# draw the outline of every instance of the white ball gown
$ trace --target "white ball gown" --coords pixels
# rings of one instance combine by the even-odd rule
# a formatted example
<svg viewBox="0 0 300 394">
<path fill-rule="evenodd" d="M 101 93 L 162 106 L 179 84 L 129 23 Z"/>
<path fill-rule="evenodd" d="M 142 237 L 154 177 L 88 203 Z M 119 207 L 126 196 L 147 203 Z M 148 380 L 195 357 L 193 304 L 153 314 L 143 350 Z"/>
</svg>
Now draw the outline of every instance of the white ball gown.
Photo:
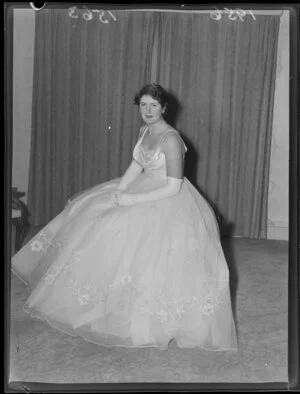
<svg viewBox="0 0 300 394">
<path fill-rule="evenodd" d="M 167 347 L 171 340 L 175 339 L 178 347 L 186 348 L 195 347 L 210 350 L 235 350 L 237 346 L 236 333 L 232 313 L 229 286 L 229 272 L 220 242 L 218 225 L 213 211 L 207 202 L 191 183 L 185 177 L 179 194 L 165 199 L 128 206 L 115 207 L 111 201 L 111 194 L 119 182 L 118 178 L 89 189 L 77 196 L 48 224 L 16 254 L 12 258 L 12 270 L 28 287 L 31 293 L 24 306 L 26 311 L 68 334 L 82 337 L 91 342 L 105 346 L 146 347 Z M 127 188 L 127 192 L 147 192 L 162 186 L 167 182 L 165 157 L 158 144 L 152 152 L 141 145 L 143 134 L 133 150 L 133 158 L 144 167 L 144 172 Z"/>
</svg>

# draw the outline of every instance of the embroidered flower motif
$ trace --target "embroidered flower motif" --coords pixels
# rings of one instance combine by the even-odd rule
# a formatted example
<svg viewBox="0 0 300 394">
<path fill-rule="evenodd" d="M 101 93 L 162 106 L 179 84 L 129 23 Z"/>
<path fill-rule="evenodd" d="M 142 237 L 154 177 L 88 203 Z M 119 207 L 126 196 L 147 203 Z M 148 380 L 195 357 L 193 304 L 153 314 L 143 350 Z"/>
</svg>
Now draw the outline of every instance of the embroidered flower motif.
<svg viewBox="0 0 300 394">
<path fill-rule="evenodd" d="M 54 280 L 57 276 L 59 272 L 59 270 L 57 266 L 53 265 L 49 270 L 49 272 L 44 278 L 44 279 L 49 285 L 53 283 Z"/>
<path fill-rule="evenodd" d="M 175 311 L 172 312 L 165 309 L 160 309 L 157 313 L 156 311 L 156 315 L 160 318 L 161 322 L 175 322 L 182 318 L 182 316 L 186 311 L 184 307 L 183 303 L 180 303 L 175 310 Z"/>
<path fill-rule="evenodd" d="M 79 263 L 83 255 L 83 252 L 80 250 L 76 250 L 71 256 L 69 260 L 67 261 L 62 270 L 62 271 L 65 275 L 69 270 L 73 264 L 78 263 Z"/>
<path fill-rule="evenodd" d="M 217 305 L 217 302 L 214 302 L 216 301 L 210 298 L 206 298 L 201 308 L 201 309 L 203 313 L 208 315 L 212 313 Z"/>
<path fill-rule="evenodd" d="M 49 284 L 51 284 L 53 281 L 55 277 L 55 276 L 54 274 L 50 274 L 46 276 L 45 275 L 44 280 Z"/>
<path fill-rule="evenodd" d="M 31 245 L 30 243 L 32 251 L 39 252 L 43 249 L 43 245 L 42 242 L 41 242 L 37 240 L 33 240 L 35 241 L 31 242 Z"/>
<path fill-rule="evenodd" d="M 90 298 L 88 294 L 81 294 L 80 296 L 79 294 L 78 300 L 79 298 L 79 302 L 82 306 L 83 305 L 87 304 Z"/>
<path fill-rule="evenodd" d="M 176 315 L 179 317 L 183 316 L 182 315 L 185 311 L 184 307 L 182 306 L 184 305 L 181 305 L 177 307 L 176 311 Z"/>
<path fill-rule="evenodd" d="M 44 278 L 45 281 L 49 284 L 51 284 L 54 280 L 60 273 L 65 274 L 69 271 L 72 265 L 72 264 L 77 263 L 80 261 L 83 254 L 81 250 L 76 250 L 71 256 L 69 260 L 64 264 L 61 262 L 53 262 L 49 269 L 47 274 Z M 59 243 L 57 247 L 60 247 Z"/>
<path fill-rule="evenodd" d="M 167 303 L 163 303 L 161 309 L 154 314 L 159 317 L 159 318 L 162 323 L 166 322 L 175 324 L 178 320 L 182 319 L 183 315 L 189 311 L 197 311 L 205 315 L 210 315 L 214 313 L 215 309 L 221 305 L 223 301 L 224 293 L 222 289 L 217 295 L 213 296 L 211 291 L 208 290 L 208 292 L 205 296 L 201 296 L 197 297 L 195 296 L 178 301 L 174 303 L 169 304 Z"/>
<path fill-rule="evenodd" d="M 102 281 L 96 284 L 89 281 L 82 285 L 72 278 L 67 281 L 66 286 L 70 290 L 72 295 L 76 297 L 81 305 L 85 305 L 89 303 L 93 303 L 95 305 L 99 304 L 99 302 L 103 302 L 105 298 L 104 282 Z"/>
<path fill-rule="evenodd" d="M 83 253 L 82 251 L 78 250 L 76 251 L 75 251 L 71 260 L 73 262 L 78 263 L 82 257 Z"/>
<path fill-rule="evenodd" d="M 103 215 L 101 214 L 97 215 L 96 215 L 93 220 L 93 222 L 92 220 L 93 224 L 97 224 L 98 223 L 103 219 Z"/>
<path fill-rule="evenodd" d="M 57 254 L 60 250 L 62 246 L 62 243 L 60 242 L 52 242 L 47 249 L 47 254 L 52 254 L 56 253 Z"/>
<path fill-rule="evenodd" d="M 111 284 L 109 286 L 110 289 L 114 289 L 119 286 L 122 285 L 126 286 L 127 285 L 132 282 L 132 277 L 129 275 L 125 275 L 125 276 L 120 279 L 121 280 L 115 281 Z"/>
<path fill-rule="evenodd" d="M 122 230 L 119 230 L 114 234 L 112 236 L 113 239 L 117 239 L 121 236 L 122 232 Z"/>
<path fill-rule="evenodd" d="M 162 322 L 166 322 L 168 319 L 168 314 L 165 310 L 161 310 L 156 313 Z"/>
<path fill-rule="evenodd" d="M 51 241 L 47 236 L 45 232 L 46 231 L 41 231 L 33 240 L 30 244 L 31 246 L 32 251 L 39 252 L 41 251 L 46 252 L 50 245 L 51 245 Z"/>
<path fill-rule="evenodd" d="M 122 284 L 126 285 L 127 284 L 131 283 L 132 279 L 133 278 L 129 275 L 125 275 L 122 280 Z"/>
</svg>

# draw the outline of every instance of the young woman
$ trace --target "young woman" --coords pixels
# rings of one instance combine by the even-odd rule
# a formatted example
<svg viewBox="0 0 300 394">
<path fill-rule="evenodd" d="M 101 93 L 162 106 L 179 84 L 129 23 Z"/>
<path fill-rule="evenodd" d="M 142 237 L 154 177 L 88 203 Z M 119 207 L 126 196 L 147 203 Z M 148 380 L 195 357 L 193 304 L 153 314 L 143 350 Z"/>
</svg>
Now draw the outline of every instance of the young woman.
<svg viewBox="0 0 300 394">
<path fill-rule="evenodd" d="M 62 212 L 55 218 L 12 258 L 12 271 L 31 288 L 31 293 L 24 307 L 26 311 L 71 335 L 79 335 L 96 344 L 108 346 L 142 347 L 151 346 L 165 348 L 173 338 L 179 347 L 197 347 L 209 350 L 228 350 L 237 348 L 236 333 L 232 315 L 229 285 L 229 273 L 220 242 L 218 226 L 213 211 L 205 199 L 183 175 L 184 159 L 187 150 L 178 132 L 165 121 L 163 116 L 167 108 L 168 95 L 160 85 L 151 84 L 145 86 L 135 97 L 143 122 L 130 166 L 123 177 L 98 185 L 82 193 L 70 201 Z"/>
</svg>

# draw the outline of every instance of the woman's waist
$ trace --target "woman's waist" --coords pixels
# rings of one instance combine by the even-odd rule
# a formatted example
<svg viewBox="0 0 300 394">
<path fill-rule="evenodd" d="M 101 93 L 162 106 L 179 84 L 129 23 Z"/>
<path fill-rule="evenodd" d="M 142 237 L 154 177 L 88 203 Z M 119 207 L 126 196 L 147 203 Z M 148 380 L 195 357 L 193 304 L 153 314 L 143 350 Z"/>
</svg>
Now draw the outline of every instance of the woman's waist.
<svg viewBox="0 0 300 394">
<path fill-rule="evenodd" d="M 130 192 L 144 192 L 151 191 L 156 188 L 164 186 L 167 182 L 167 180 L 166 173 L 155 170 L 144 170 L 140 175 L 140 176 L 133 181 L 128 187 L 127 190 Z"/>
<path fill-rule="evenodd" d="M 167 176 L 166 171 L 164 168 L 160 169 L 154 168 L 145 168 L 142 174 L 146 177 L 157 178 L 163 179 L 167 179 Z"/>
</svg>

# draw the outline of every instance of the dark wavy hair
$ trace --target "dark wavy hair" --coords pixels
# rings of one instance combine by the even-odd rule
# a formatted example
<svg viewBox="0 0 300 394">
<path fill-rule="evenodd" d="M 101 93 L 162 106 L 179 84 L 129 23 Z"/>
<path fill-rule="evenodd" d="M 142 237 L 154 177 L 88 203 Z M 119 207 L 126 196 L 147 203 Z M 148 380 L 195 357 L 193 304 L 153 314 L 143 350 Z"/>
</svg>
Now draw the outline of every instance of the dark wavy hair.
<svg viewBox="0 0 300 394">
<path fill-rule="evenodd" d="M 151 96 L 151 97 L 159 102 L 163 108 L 167 106 L 168 102 L 168 94 L 166 90 L 160 85 L 158 84 L 152 83 L 146 85 L 135 95 L 134 99 L 134 103 L 135 105 L 139 105 L 140 103 L 141 97 L 145 95 Z"/>
</svg>

